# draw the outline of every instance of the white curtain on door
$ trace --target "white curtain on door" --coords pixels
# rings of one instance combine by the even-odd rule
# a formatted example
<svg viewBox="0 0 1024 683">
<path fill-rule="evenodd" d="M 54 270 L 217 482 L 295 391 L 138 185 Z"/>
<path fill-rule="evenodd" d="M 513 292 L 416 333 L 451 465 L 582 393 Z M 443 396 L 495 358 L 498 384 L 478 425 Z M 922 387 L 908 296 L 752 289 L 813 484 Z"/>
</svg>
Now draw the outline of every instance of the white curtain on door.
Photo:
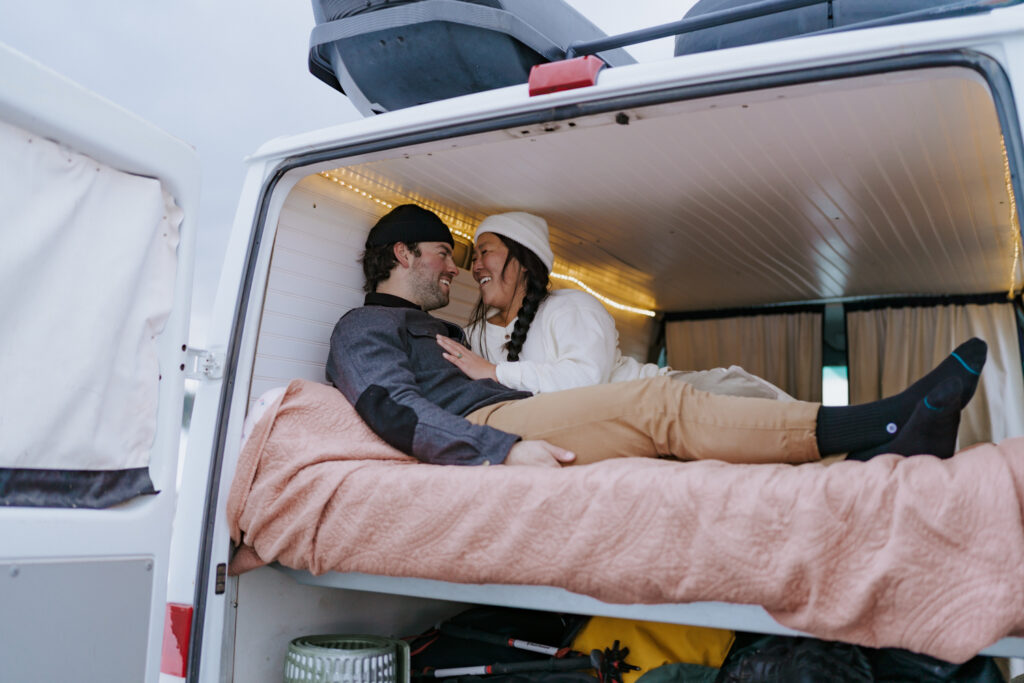
<svg viewBox="0 0 1024 683">
<path fill-rule="evenodd" d="M 1024 385 L 1015 311 L 1010 303 L 1002 304 L 890 308 L 848 312 L 847 319 L 850 395 L 851 404 L 870 401 L 899 392 L 925 374 L 961 343 L 974 336 L 984 339 L 989 347 L 987 363 L 982 373 L 978 390 L 962 416 L 958 447 L 963 448 L 978 442 L 999 441 L 1008 437 L 1024 435 Z"/>
<path fill-rule="evenodd" d="M 714 319 L 677 321 L 666 323 L 666 352 L 668 365 L 677 370 L 700 370 L 737 365 L 777 386 L 801 401 L 820 401 L 822 393 L 822 315 L 819 311 L 749 316 Z"/>
<path fill-rule="evenodd" d="M 146 467 L 156 428 L 159 381 L 182 381 L 179 368 L 158 366 L 157 339 L 171 311 L 177 265 L 178 228 L 183 216 L 159 181 L 122 172 L 25 131 L 0 122 L 0 228 L 3 237 L 0 260 L 0 467 L 52 470 L 116 470 Z"/>
</svg>

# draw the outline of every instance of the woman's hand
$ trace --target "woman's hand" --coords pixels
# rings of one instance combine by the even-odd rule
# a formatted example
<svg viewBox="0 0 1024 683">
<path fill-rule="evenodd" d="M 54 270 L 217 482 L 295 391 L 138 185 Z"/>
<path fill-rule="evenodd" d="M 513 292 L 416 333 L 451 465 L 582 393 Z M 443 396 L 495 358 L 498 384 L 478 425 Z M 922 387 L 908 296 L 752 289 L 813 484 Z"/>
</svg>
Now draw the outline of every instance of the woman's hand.
<svg viewBox="0 0 1024 683">
<path fill-rule="evenodd" d="M 470 350 L 461 344 L 443 335 L 436 335 L 437 343 L 444 349 L 443 357 L 464 372 L 472 380 L 484 379 L 491 379 L 497 381 L 496 372 L 496 365 Z"/>
</svg>

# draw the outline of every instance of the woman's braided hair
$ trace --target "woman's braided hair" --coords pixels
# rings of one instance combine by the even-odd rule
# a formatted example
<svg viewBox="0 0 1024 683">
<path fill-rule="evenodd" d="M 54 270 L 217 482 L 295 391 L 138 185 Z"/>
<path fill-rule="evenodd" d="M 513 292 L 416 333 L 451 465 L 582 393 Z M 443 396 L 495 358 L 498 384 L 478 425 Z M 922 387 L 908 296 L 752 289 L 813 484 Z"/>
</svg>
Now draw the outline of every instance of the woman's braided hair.
<svg viewBox="0 0 1024 683">
<path fill-rule="evenodd" d="M 514 259 L 522 265 L 525 271 L 525 294 L 509 341 L 504 345 L 508 361 L 518 361 L 530 327 L 540 305 L 549 293 L 549 271 L 537 255 L 513 239 L 495 233 L 509 251 L 501 272 L 503 279 L 510 262 Z M 484 320 L 489 308 L 480 300 L 474 310 L 470 321 L 471 325 Z"/>
</svg>

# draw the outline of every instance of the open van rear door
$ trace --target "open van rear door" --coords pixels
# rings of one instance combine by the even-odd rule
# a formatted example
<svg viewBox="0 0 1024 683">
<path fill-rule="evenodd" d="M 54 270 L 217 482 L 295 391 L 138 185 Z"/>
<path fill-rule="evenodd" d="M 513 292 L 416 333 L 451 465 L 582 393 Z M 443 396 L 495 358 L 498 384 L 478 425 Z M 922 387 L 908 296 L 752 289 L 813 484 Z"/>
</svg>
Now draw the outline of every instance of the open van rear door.
<svg viewBox="0 0 1024 683">
<path fill-rule="evenodd" d="M 0 44 L 0 232 L 0 378 L 0 660 L 5 681 L 156 681 L 160 676 L 171 527 L 174 512 L 199 177 L 194 149 Z"/>
</svg>

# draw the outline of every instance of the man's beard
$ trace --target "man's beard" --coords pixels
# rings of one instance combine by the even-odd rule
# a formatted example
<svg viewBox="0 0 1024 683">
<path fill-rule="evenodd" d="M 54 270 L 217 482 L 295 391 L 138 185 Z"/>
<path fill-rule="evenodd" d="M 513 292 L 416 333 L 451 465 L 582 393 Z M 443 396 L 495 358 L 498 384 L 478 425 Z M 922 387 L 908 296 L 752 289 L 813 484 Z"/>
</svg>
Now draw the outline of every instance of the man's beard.
<svg viewBox="0 0 1024 683">
<path fill-rule="evenodd" d="M 440 289 L 440 285 L 435 283 L 434 291 L 432 292 L 433 298 L 424 297 L 424 301 L 422 305 L 424 311 L 430 311 L 442 308 L 448 305 L 450 297 L 448 293 L 444 292 Z"/>
<path fill-rule="evenodd" d="M 448 305 L 450 297 L 450 293 L 443 290 L 438 278 L 434 277 L 433 279 L 421 278 L 417 278 L 415 285 L 415 290 L 419 304 L 425 312 L 438 309 Z"/>
</svg>

